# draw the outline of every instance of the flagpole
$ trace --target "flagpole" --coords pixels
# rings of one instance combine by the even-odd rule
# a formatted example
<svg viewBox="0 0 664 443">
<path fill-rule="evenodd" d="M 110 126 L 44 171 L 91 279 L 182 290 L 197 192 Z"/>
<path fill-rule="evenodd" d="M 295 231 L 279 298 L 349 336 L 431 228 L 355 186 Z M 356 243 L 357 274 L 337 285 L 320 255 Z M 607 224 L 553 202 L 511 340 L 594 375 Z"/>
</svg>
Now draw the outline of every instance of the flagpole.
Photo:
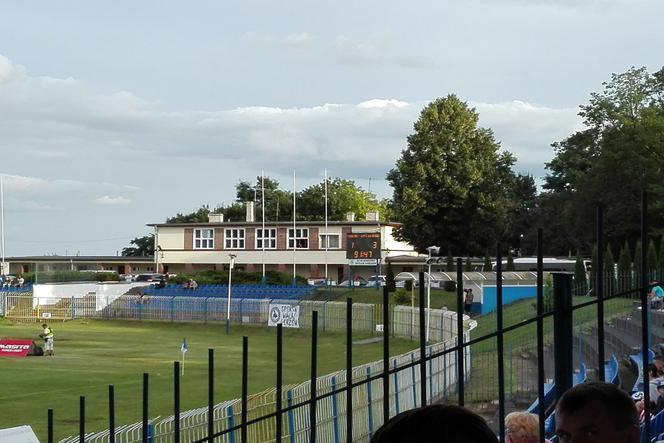
<svg viewBox="0 0 664 443">
<path fill-rule="evenodd" d="M 2 268 L 0 270 L 0 274 L 5 275 L 5 234 L 4 230 L 5 226 L 4 221 L 4 175 L 0 175 L 0 227 L 1 231 L 0 235 L 1 239 Z"/>
<path fill-rule="evenodd" d="M 293 281 L 292 283 L 294 287 L 296 283 L 296 222 L 296 174 L 294 168 L 293 173 Z"/>
<path fill-rule="evenodd" d="M 325 182 L 324 186 L 325 210 L 325 285 L 328 286 L 328 252 L 329 244 L 328 221 L 328 181 L 327 168 L 324 171 L 324 176 Z"/>
<path fill-rule="evenodd" d="M 265 199 L 264 176 L 264 170 L 261 171 L 261 176 L 262 214 L 262 275 L 262 283 L 265 284 L 266 282 L 266 276 L 265 253 L 266 232 L 265 229 Z"/>
</svg>

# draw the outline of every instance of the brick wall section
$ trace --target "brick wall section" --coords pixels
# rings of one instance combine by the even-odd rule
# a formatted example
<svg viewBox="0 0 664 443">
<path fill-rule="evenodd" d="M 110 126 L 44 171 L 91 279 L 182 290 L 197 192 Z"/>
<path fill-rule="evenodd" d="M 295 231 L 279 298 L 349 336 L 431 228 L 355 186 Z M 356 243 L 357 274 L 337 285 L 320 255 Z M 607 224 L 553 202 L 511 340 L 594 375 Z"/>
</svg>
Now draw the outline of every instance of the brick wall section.
<svg viewBox="0 0 664 443">
<path fill-rule="evenodd" d="M 310 264 L 310 274 L 312 278 L 320 278 L 325 276 L 320 275 L 320 271 L 319 266 L 318 264 Z"/>
<path fill-rule="evenodd" d="M 320 244 L 319 235 L 319 228 L 317 227 L 310 227 L 309 230 L 309 249 L 315 250 L 319 249 L 319 242 Z"/>
<path fill-rule="evenodd" d="M 186 250 L 193 250 L 193 228 L 185 228 L 184 231 L 184 240 L 183 249 Z"/>
<path fill-rule="evenodd" d="M 287 248 L 287 229 L 289 228 L 281 228 L 281 227 L 277 229 L 277 250 L 286 250 Z"/>
<path fill-rule="evenodd" d="M 255 250 L 255 246 L 256 246 L 255 242 L 256 230 L 255 228 L 246 228 L 245 231 L 245 249 L 248 250 Z"/>
<path fill-rule="evenodd" d="M 340 242 L 340 249 L 345 251 L 347 248 L 347 235 L 352 232 L 350 227 L 342 227 L 342 232 Z"/>
<path fill-rule="evenodd" d="M 286 265 L 284 264 L 278 264 L 277 267 L 277 271 L 282 273 L 286 271 Z"/>
<path fill-rule="evenodd" d="M 249 263 L 245 265 L 245 270 L 248 272 L 254 272 L 255 270 L 255 265 L 253 263 Z"/>
<path fill-rule="evenodd" d="M 224 229 L 222 228 L 214 228 L 214 250 L 223 250 L 224 248 Z"/>
</svg>

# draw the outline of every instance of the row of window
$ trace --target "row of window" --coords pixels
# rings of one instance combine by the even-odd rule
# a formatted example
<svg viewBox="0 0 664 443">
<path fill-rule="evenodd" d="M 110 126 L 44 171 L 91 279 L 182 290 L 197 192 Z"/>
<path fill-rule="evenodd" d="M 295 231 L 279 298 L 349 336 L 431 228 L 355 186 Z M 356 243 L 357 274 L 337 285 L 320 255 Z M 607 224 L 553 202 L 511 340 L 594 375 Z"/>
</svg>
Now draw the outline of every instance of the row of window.
<svg viewBox="0 0 664 443">
<path fill-rule="evenodd" d="M 255 249 L 259 250 L 266 249 L 277 249 L 277 228 L 271 228 L 261 229 L 259 228 L 255 230 Z M 287 249 L 309 249 L 309 228 L 289 228 L 287 236 Z M 229 228 L 224 230 L 224 249 L 245 249 L 245 228 Z M 214 229 L 203 228 L 194 230 L 193 245 L 194 249 L 214 249 L 215 240 L 214 235 Z M 320 249 L 325 249 L 326 240 L 328 249 L 340 249 L 340 234 L 320 234 L 319 239 Z"/>
</svg>

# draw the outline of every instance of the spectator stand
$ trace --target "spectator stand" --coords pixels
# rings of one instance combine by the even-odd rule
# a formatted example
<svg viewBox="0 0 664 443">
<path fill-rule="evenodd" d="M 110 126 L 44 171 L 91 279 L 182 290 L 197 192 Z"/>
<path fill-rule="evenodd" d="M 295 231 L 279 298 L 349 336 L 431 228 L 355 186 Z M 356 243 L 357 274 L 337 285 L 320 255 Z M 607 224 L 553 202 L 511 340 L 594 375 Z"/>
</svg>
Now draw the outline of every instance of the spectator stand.
<svg viewBox="0 0 664 443">
<path fill-rule="evenodd" d="M 631 391 L 632 393 L 644 390 L 643 381 L 643 368 L 642 353 L 640 349 L 637 353 L 629 355 L 629 359 L 636 368 L 637 372 L 637 378 L 633 386 Z M 650 349 L 648 349 L 648 363 L 652 363 L 655 353 Z"/>
</svg>

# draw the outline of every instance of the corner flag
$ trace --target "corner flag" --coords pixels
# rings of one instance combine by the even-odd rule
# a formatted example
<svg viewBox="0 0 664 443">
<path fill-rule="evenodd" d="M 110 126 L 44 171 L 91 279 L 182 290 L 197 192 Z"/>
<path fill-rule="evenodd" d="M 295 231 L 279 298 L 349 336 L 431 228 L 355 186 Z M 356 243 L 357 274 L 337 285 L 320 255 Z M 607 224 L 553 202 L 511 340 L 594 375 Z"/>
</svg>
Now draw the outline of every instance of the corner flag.
<svg viewBox="0 0 664 443">
<path fill-rule="evenodd" d="M 188 349 L 187 346 L 186 338 L 183 338 L 182 345 L 181 343 L 182 362 L 181 371 L 181 375 L 184 375 L 184 369 L 185 359 L 185 355 Z"/>
</svg>

